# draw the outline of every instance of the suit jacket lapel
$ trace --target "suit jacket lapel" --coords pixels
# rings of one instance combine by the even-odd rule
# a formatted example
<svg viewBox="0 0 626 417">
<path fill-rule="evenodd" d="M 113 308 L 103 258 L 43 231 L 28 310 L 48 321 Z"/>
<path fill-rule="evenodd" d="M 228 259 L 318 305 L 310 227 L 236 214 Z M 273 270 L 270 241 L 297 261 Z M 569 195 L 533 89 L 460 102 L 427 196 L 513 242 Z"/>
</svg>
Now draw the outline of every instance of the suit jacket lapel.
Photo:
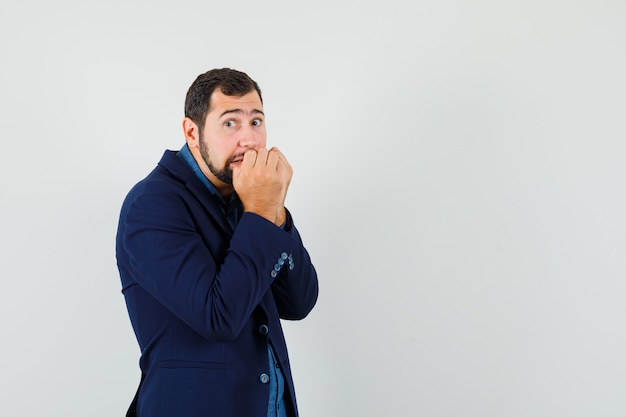
<svg viewBox="0 0 626 417">
<path fill-rule="evenodd" d="M 213 220 L 219 227 L 224 234 L 229 237 L 232 236 L 233 232 L 219 204 L 207 189 L 203 183 L 198 179 L 190 167 L 180 158 L 176 155 L 176 151 L 166 151 L 158 165 L 165 168 L 182 181 L 194 196 L 204 207 L 209 213 Z"/>
</svg>

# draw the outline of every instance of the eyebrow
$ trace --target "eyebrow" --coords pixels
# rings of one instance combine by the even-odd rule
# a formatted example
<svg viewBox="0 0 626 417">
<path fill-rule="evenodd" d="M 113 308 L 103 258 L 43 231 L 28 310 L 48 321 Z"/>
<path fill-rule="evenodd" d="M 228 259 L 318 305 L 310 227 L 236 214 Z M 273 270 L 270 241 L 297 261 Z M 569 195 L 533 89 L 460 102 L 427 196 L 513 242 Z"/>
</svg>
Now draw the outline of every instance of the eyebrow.
<svg viewBox="0 0 626 417">
<path fill-rule="evenodd" d="M 224 115 L 232 113 L 236 113 L 240 114 L 244 113 L 242 109 L 227 109 L 221 114 L 220 114 L 219 118 L 222 118 Z M 264 116 L 264 112 L 258 109 L 253 109 L 251 113 L 254 114 L 260 114 Z"/>
</svg>

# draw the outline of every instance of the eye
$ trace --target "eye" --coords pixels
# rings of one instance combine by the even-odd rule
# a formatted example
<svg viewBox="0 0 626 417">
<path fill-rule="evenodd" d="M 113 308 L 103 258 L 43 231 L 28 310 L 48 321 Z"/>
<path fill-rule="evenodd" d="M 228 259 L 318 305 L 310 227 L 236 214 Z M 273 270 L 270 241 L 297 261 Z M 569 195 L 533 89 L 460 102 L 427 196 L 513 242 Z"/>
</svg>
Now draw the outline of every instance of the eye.
<svg viewBox="0 0 626 417">
<path fill-rule="evenodd" d="M 262 122 L 262 119 L 253 119 L 251 123 L 251 125 L 256 126 L 261 126 Z"/>
<path fill-rule="evenodd" d="M 229 120 L 225 122 L 224 121 L 224 126 L 227 127 L 235 127 L 236 125 L 235 121 L 233 120 Z"/>
</svg>

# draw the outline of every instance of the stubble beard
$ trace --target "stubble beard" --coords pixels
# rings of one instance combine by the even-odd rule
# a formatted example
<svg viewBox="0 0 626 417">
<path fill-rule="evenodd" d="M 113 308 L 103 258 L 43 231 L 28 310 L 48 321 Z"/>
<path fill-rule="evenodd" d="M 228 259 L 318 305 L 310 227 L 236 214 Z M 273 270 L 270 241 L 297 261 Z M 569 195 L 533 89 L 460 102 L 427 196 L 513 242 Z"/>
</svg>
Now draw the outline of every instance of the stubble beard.
<svg viewBox="0 0 626 417">
<path fill-rule="evenodd" d="M 215 165 L 212 161 L 210 155 L 208 147 L 204 142 L 202 135 L 200 135 L 201 139 L 199 142 L 199 149 L 202 157 L 207 166 L 211 172 L 216 177 L 221 181 L 226 184 L 231 185 L 233 184 L 233 171 L 229 166 L 232 161 L 232 158 L 226 161 L 225 165 L 220 168 Z"/>
</svg>

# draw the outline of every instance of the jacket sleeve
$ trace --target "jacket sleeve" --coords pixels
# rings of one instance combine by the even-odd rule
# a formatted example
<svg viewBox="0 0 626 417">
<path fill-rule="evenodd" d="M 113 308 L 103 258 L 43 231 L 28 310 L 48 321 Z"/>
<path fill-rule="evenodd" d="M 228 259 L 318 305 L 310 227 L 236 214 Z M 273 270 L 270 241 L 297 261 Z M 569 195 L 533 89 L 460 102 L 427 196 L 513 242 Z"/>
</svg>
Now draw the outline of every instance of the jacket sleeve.
<svg viewBox="0 0 626 417">
<path fill-rule="evenodd" d="M 300 320 L 307 316 L 316 303 L 318 295 L 318 283 L 316 271 L 311 261 L 310 257 L 294 224 L 290 213 L 287 210 L 287 222 L 285 230 L 297 243 L 288 254 L 278 277 L 272 284 L 272 290 L 278 309 L 280 318 L 290 320 Z M 281 266 L 281 259 L 278 259 L 275 268 Z"/>
<path fill-rule="evenodd" d="M 277 259 L 284 254 L 292 254 L 292 259 L 309 259 L 298 237 L 284 231 L 265 219 L 252 213 L 244 213 L 224 255 L 208 249 L 217 246 L 225 237 L 215 227 L 210 234 L 198 232 L 198 221 L 204 221 L 210 226 L 212 221 L 207 218 L 199 220 L 198 215 L 179 194 L 153 188 L 149 191 L 143 190 L 132 197 L 122 209 L 121 244 L 127 263 L 126 267 L 131 278 L 167 309 L 206 338 L 215 341 L 230 341 L 236 339 L 255 308 L 277 277 L 274 272 Z M 304 282 L 281 285 L 279 308 L 284 309 L 287 316 L 304 311 L 309 307 L 300 305 L 304 298 L 310 298 L 311 289 L 303 289 Z M 309 287 L 312 268 L 303 268 L 309 275 Z"/>
</svg>

